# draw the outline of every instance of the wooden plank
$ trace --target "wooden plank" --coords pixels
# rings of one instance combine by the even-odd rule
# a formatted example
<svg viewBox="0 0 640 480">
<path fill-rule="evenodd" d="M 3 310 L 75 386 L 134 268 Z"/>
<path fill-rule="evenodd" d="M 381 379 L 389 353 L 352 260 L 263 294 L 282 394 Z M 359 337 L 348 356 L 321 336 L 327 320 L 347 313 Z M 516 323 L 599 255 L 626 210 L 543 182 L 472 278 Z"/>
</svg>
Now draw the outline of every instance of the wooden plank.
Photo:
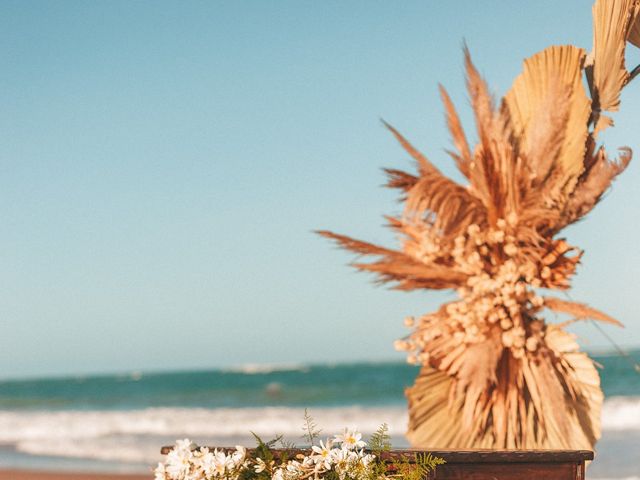
<svg viewBox="0 0 640 480">
<path fill-rule="evenodd" d="M 430 453 L 434 456 L 442 457 L 450 463 L 546 463 L 581 462 L 593 460 L 594 452 L 587 450 L 435 450 L 414 449 L 394 450 L 387 452 L 383 452 L 381 456 L 383 460 L 391 462 L 404 458 L 412 462 L 416 453 Z M 280 452 L 286 452 L 290 458 L 298 453 L 309 454 L 311 449 L 272 449 L 276 455 Z M 211 451 L 215 448 L 227 451 L 234 451 L 234 447 L 216 447 L 210 446 Z M 164 446 L 161 450 L 161 454 L 166 454 L 174 447 Z M 248 453 L 253 453 L 256 449 L 248 449 Z"/>
<path fill-rule="evenodd" d="M 410 460 L 414 457 L 416 453 L 430 453 L 434 456 L 442 457 L 449 463 L 454 463 L 458 464 L 467 463 L 504 463 L 508 464 L 517 463 L 567 463 L 582 462 L 594 459 L 594 452 L 587 450 L 394 450 L 390 452 L 384 452 L 381 456 L 383 460 L 393 461 L 393 458 L 404 457 Z"/>
<path fill-rule="evenodd" d="M 466 463 L 462 464 L 448 463 L 444 465 L 438 466 L 432 479 L 437 480 L 528 480 L 534 479 L 555 480 L 583 480 L 578 474 L 578 464 L 574 463 L 537 463 Z"/>
</svg>

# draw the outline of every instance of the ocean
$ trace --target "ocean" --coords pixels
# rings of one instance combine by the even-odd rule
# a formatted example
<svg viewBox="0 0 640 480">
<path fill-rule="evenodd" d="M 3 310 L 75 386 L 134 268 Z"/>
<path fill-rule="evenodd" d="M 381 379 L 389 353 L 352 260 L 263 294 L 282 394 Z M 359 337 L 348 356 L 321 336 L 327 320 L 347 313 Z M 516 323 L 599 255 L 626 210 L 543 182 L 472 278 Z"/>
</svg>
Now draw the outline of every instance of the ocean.
<svg viewBox="0 0 640 480">
<path fill-rule="evenodd" d="M 347 426 L 355 426 L 368 435 L 384 422 L 389 425 L 395 447 L 407 447 L 403 434 L 408 420 L 403 389 L 412 384 L 419 369 L 402 362 L 322 365 L 286 365 L 278 366 L 248 365 L 232 369 L 162 373 L 141 373 L 63 378 L 0 381 L 0 468 L 13 468 L 80 471 L 147 472 L 161 459 L 159 448 L 186 436 L 201 445 L 254 445 L 251 431 L 266 439 L 282 434 L 290 441 L 301 443 L 303 416 L 306 407 L 327 436 Z M 593 355 L 601 366 L 602 385 L 606 396 L 603 413 L 603 436 L 597 446 L 597 457 L 588 470 L 588 479 L 640 479 L 640 376 L 625 358 L 615 355 Z M 630 353 L 634 360 L 640 362 L 639 350 Z"/>
</svg>

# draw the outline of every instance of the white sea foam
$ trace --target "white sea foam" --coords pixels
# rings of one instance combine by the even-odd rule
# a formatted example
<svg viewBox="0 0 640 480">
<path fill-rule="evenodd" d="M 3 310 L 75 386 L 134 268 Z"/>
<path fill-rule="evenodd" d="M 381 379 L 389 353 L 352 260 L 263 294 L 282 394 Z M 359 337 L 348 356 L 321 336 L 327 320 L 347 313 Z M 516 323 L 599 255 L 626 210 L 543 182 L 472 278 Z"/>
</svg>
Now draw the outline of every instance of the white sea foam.
<svg viewBox="0 0 640 480">
<path fill-rule="evenodd" d="M 296 363 L 280 364 L 268 364 L 250 363 L 232 367 L 222 369 L 223 372 L 240 373 L 253 375 L 254 374 L 265 374 L 277 372 L 285 372 L 289 371 L 306 372 L 311 368 L 308 365 Z"/>
<path fill-rule="evenodd" d="M 300 441 L 303 408 L 269 407 L 265 408 L 221 408 L 217 409 L 189 408 L 149 408 L 140 410 L 112 411 L 0 411 L 0 444 L 13 448 L 19 452 L 35 455 L 44 455 L 149 464 L 159 460 L 159 446 L 171 443 L 177 438 L 189 437 L 202 444 L 233 445 L 237 442 L 252 444 L 251 431 L 266 439 L 280 433 L 292 441 Z M 354 426 L 366 434 L 375 431 L 383 421 L 389 425 L 391 435 L 400 439 L 407 427 L 407 408 L 402 405 L 385 407 L 349 407 L 315 408 L 310 412 L 326 434 L 339 432 L 344 426 Z M 605 401 L 603 412 L 603 429 L 613 431 L 640 431 L 640 397 L 613 397 Z"/>
<path fill-rule="evenodd" d="M 620 396 L 618 397 L 608 397 L 604 403 L 602 414 L 603 430 L 640 430 L 640 397 L 630 397 Z"/>
<path fill-rule="evenodd" d="M 124 462 L 152 462 L 158 459 L 159 446 L 178 438 L 189 437 L 202 443 L 211 442 L 221 445 L 231 445 L 238 441 L 253 443 L 251 431 L 268 440 L 278 433 L 296 442 L 302 433 L 301 427 L 304 409 L 272 407 L 268 408 L 237 408 L 203 409 L 181 408 L 152 408 L 141 410 L 119 411 L 70 411 L 48 412 L 0 411 L 0 444 L 9 445 L 18 451 L 31 454 L 112 460 Z M 312 415 L 325 432 L 337 432 L 346 426 L 354 426 L 367 433 L 375 431 L 381 423 L 386 422 L 392 435 L 401 435 L 406 428 L 407 416 L 405 407 L 385 407 L 373 408 L 351 407 L 313 409 Z"/>
<path fill-rule="evenodd" d="M 82 411 L 32 412 L 0 411 L 0 442 L 5 444 L 28 440 L 65 438 L 90 439 L 114 434 L 127 435 L 177 435 L 229 437 L 244 436 L 251 431 L 261 435 L 272 435 L 276 433 L 299 436 L 304 409 L 293 408 L 268 407 L 264 408 L 226 408 L 212 409 L 190 408 L 151 408 L 140 410 L 118 411 Z M 394 431 L 402 432 L 406 425 L 406 409 L 402 407 L 365 408 L 361 407 L 313 408 L 313 414 L 319 424 L 328 430 L 355 424 L 364 431 L 374 431 L 381 422 L 387 422 Z"/>
</svg>

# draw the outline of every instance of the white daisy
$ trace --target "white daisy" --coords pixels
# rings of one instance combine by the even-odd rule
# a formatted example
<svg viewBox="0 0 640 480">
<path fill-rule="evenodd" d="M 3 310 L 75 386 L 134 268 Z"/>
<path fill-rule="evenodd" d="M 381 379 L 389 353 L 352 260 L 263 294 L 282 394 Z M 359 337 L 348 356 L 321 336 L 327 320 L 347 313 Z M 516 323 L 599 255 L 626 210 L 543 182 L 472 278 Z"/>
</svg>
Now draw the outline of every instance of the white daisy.
<svg viewBox="0 0 640 480">
<path fill-rule="evenodd" d="M 333 441 L 327 438 L 326 444 L 320 441 L 320 446 L 312 446 L 312 450 L 316 453 L 310 457 L 318 466 L 322 466 L 327 469 L 329 469 L 331 465 L 331 450 L 333 445 Z"/>
<path fill-rule="evenodd" d="M 215 449 L 213 453 L 214 459 L 213 457 L 214 475 L 221 477 L 223 477 L 229 461 L 227 457 L 224 452 L 219 450 Z"/>
<path fill-rule="evenodd" d="M 260 473 L 264 471 L 267 467 L 266 463 L 259 457 L 256 458 L 256 464 L 255 462 L 254 469 L 255 473 Z"/>
<path fill-rule="evenodd" d="M 246 456 L 246 448 L 242 446 L 238 445 L 236 447 L 236 451 L 231 455 L 231 459 L 233 464 L 233 467 L 239 467 L 244 463 Z"/>
<path fill-rule="evenodd" d="M 361 440 L 362 434 L 355 429 L 350 430 L 345 428 L 342 434 L 336 435 L 334 440 L 339 443 L 341 443 L 343 448 L 352 449 L 359 448 L 363 448 L 367 444 Z"/>
</svg>

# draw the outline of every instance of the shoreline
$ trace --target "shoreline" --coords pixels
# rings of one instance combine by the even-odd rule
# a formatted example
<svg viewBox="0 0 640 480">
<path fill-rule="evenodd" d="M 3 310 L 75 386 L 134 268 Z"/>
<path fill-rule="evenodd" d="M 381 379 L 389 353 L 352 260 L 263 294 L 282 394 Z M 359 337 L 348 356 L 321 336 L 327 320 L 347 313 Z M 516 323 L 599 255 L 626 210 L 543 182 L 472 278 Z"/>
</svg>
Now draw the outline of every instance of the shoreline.
<svg viewBox="0 0 640 480">
<path fill-rule="evenodd" d="M 148 480 L 153 478 L 153 474 L 129 474 L 107 473 L 96 473 L 90 472 L 86 473 L 78 472 L 50 471 L 28 470 L 0 469 L 0 480 Z"/>
</svg>

